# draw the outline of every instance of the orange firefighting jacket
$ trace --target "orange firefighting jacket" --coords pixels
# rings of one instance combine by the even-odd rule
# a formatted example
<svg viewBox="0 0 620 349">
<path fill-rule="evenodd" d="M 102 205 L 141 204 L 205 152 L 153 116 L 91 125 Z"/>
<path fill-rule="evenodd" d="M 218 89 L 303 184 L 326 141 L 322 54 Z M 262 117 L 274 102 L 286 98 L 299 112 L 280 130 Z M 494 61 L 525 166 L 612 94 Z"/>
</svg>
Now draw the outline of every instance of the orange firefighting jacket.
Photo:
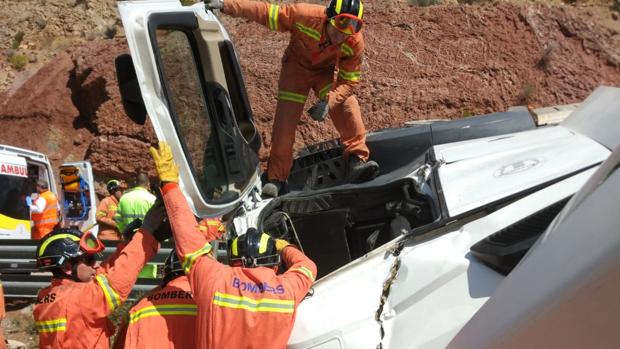
<svg viewBox="0 0 620 349">
<path fill-rule="evenodd" d="M 3 288 L 1 282 L 0 283 L 0 324 L 5 317 L 5 308 L 4 297 Z M 5 343 L 5 339 L 2 328 L 0 325 L 0 349 L 4 349 L 6 348 Z"/>
<path fill-rule="evenodd" d="M 162 190 L 164 201 L 175 238 L 178 253 L 183 267 L 188 275 L 189 282 L 198 308 L 197 323 L 197 348 L 285 348 L 293 325 L 298 304 L 303 300 L 314 280 L 317 271 L 316 266 L 310 259 L 294 247 L 287 247 L 280 253 L 288 268 L 287 272 L 277 276 L 273 269 L 264 267 L 252 268 L 230 267 L 222 264 L 204 255 L 212 251 L 209 242 L 198 230 L 193 214 L 185 198 L 176 183 L 167 183 Z"/>
<path fill-rule="evenodd" d="M 118 333 L 114 345 L 114 349 L 145 348 L 195 348 L 195 319 L 197 307 L 192 297 L 189 283 L 186 276 L 181 276 L 171 281 L 167 284 L 154 289 L 130 309 L 129 321 L 125 321 Z M 209 241 L 219 239 L 225 231 L 225 227 L 219 218 L 207 218 L 200 221 L 198 227 Z M 106 269 L 108 265 L 102 264 L 101 269 Z"/>
<path fill-rule="evenodd" d="M 292 60 L 296 61 L 303 67 L 309 70 L 318 71 L 331 68 L 338 71 L 337 79 L 333 85 L 321 90 L 318 97 L 322 99 L 327 98 L 330 108 L 343 102 L 353 93 L 356 86 L 360 82 L 362 56 L 364 45 L 363 37 L 361 32 L 351 35 L 342 43 L 338 45 L 331 45 L 324 30 L 327 20 L 325 12 L 325 6 L 309 4 L 271 4 L 267 2 L 244 0 L 225 0 L 223 12 L 234 17 L 242 17 L 266 26 L 271 30 L 291 33 L 289 44 L 282 59 L 283 63 Z"/>
<path fill-rule="evenodd" d="M 114 195 L 111 195 L 101 200 L 98 206 L 96 215 L 99 225 L 99 229 L 98 238 L 102 240 L 118 240 L 121 238 L 120 233 L 116 227 L 116 223 L 113 219 L 115 215 L 118 208 L 118 201 Z"/>
<path fill-rule="evenodd" d="M 53 229 L 59 222 L 58 200 L 55 194 L 48 190 L 39 195 L 47 202 L 44 211 L 41 213 L 32 213 L 32 220 L 34 224 L 32 232 L 32 239 L 40 240 L 46 235 L 53 230 Z"/>
<path fill-rule="evenodd" d="M 141 269 L 159 248 L 158 242 L 149 234 L 138 231 L 130 242 L 119 252 L 112 256 L 113 260 L 106 260 L 104 272 L 98 271 L 95 280 L 88 282 L 78 282 L 68 279 L 52 279 L 52 285 L 39 291 L 34 311 L 35 325 L 39 333 L 40 348 L 109 348 L 109 340 L 114 332 L 114 327 L 107 317 L 111 312 L 126 300 L 136 280 Z"/>
<path fill-rule="evenodd" d="M 195 324 L 197 308 L 192 296 L 187 276 L 180 276 L 170 281 L 166 285 L 155 288 L 142 298 L 129 312 L 129 319 L 124 332 L 124 346 L 118 346 L 127 349 L 142 348 L 146 349 L 169 348 L 195 348 Z"/>
</svg>

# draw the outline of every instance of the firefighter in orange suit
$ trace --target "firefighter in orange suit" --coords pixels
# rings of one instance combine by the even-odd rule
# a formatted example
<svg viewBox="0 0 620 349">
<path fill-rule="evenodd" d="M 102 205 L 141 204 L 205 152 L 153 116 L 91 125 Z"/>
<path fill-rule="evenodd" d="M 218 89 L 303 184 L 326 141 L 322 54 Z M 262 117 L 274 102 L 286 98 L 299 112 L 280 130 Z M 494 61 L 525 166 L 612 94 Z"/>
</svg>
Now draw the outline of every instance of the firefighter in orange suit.
<svg viewBox="0 0 620 349">
<path fill-rule="evenodd" d="M 99 229 L 98 238 L 102 240 L 120 240 L 122 237 L 114 219 L 118 207 L 118 203 L 122 194 L 121 183 L 117 180 L 111 180 L 107 182 L 107 188 L 109 196 L 100 201 L 97 209 L 96 216 L 97 221 L 99 224 Z"/>
<path fill-rule="evenodd" d="M 133 349 L 138 348 L 151 349 L 166 348 L 195 348 L 195 327 L 197 311 L 197 306 L 193 299 L 188 279 L 183 269 L 174 248 L 164 263 L 164 284 L 152 290 L 130 309 L 128 320 L 123 326 L 122 333 L 117 339 L 115 348 Z M 205 219 L 199 223 L 199 230 L 206 235 L 207 240 L 219 239 L 224 231 L 224 227 L 220 219 Z"/>
<path fill-rule="evenodd" d="M 115 348 L 133 349 L 138 348 L 150 349 L 165 348 L 195 348 L 195 327 L 197 311 L 197 306 L 193 299 L 189 283 L 178 260 L 175 249 L 165 262 L 165 273 L 163 285 L 152 290 L 130 309 L 127 322 L 123 325 L 122 334 L 116 341 Z"/>
<path fill-rule="evenodd" d="M 3 319 L 5 318 L 5 310 L 4 295 L 3 288 L 1 282 L 0 283 L 0 349 L 5 349 L 6 347 L 6 340 L 4 336 L 1 324 Z"/>
<path fill-rule="evenodd" d="M 155 255 L 159 247 L 158 242 L 168 237 L 160 229 L 165 216 L 165 208 L 161 205 L 153 207 L 145 217 L 142 226 L 122 249 L 113 255 L 114 260 L 105 260 L 103 271 L 95 267 L 95 255 L 101 252 L 105 246 L 90 232 L 83 233 L 75 228 L 57 229 L 41 240 L 36 252 L 37 264 L 41 270 L 53 272 L 52 285 L 39 291 L 34 311 L 35 326 L 39 333 L 40 348 L 109 348 L 109 341 L 114 332 L 114 327 L 106 317 L 126 300 L 136 280 L 141 269 L 151 257 Z"/>
<path fill-rule="evenodd" d="M 59 217 L 59 206 L 57 196 L 49 190 L 49 185 L 43 181 L 39 181 L 36 186 L 36 189 L 39 194 L 38 198 L 30 205 L 31 214 L 31 218 L 33 222 L 33 226 L 31 234 L 31 239 L 39 240 L 52 231 L 56 225 L 60 222 Z"/>
<path fill-rule="evenodd" d="M 328 113 L 340 135 L 344 150 L 344 156 L 347 161 L 347 176 L 349 181 L 367 181 L 379 175 L 379 165 L 373 161 L 368 161 L 369 150 L 366 144 L 366 133 L 359 105 L 354 92 L 359 83 L 364 43 L 361 31 L 363 11 L 361 0 L 331 0 L 327 7 L 313 4 L 286 4 L 244 0 L 212 0 L 205 2 L 208 9 L 221 9 L 223 13 L 236 17 L 242 17 L 266 26 L 273 31 L 291 32 L 290 42 L 283 56 L 278 89 L 278 99 L 272 133 L 272 144 L 267 173 L 268 182 L 263 189 L 263 193 L 270 196 L 276 196 L 280 193 L 292 167 L 292 150 L 295 134 L 310 89 L 321 100 L 307 111 L 314 120 L 322 121 Z"/>
<path fill-rule="evenodd" d="M 300 251 L 283 240 L 275 240 L 265 234 L 252 229 L 231 242 L 230 247 L 231 266 L 223 265 L 207 255 L 212 248 L 207 238 L 202 235 L 196 225 L 194 216 L 178 184 L 178 170 L 173 160 L 171 150 L 165 142 L 160 142 L 158 149 L 150 148 L 162 184 L 162 195 L 175 240 L 179 258 L 188 277 L 194 299 L 198 306 L 196 348 L 285 348 L 292 329 L 298 305 L 306 295 L 314 280 L 317 272 L 315 264 Z M 288 268 L 282 275 L 275 275 L 281 258 Z"/>
</svg>

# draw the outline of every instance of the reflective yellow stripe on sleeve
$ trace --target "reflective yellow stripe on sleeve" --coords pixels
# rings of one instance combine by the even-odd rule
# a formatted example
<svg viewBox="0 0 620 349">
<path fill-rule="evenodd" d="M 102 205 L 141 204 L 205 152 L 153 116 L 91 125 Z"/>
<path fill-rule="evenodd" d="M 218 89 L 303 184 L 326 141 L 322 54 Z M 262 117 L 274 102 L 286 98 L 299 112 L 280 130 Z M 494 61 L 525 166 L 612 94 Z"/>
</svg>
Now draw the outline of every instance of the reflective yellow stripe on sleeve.
<svg viewBox="0 0 620 349">
<path fill-rule="evenodd" d="M 49 320 L 43 321 L 36 321 L 35 326 L 36 330 L 40 333 L 51 333 L 55 332 L 66 331 L 66 326 L 67 322 L 66 318 L 60 318 L 58 319 Z"/>
<path fill-rule="evenodd" d="M 314 29 L 309 27 L 307 27 L 300 23 L 296 22 L 295 27 L 302 33 L 310 37 L 315 40 L 320 41 L 321 35 L 321 33 Z"/>
<path fill-rule="evenodd" d="M 313 275 L 311 270 L 307 268 L 302 266 L 302 267 L 290 269 L 290 271 L 294 272 L 298 272 L 309 278 L 312 282 L 313 281 L 315 280 L 315 276 Z"/>
<path fill-rule="evenodd" d="M 225 231 L 225 227 L 223 223 L 221 221 L 217 220 L 207 220 L 206 224 L 208 225 L 206 226 L 217 226 L 217 230 L 220 232 L 221 232 Z"/>
<path fill-rule="evenodd" d="M 361 72 L 359 71 L 354 71 L 350 72 L 340 69 L 338 75 L 338 77 L 344 80 L 353 81 L 358 81 L 360 80 Z"/>
<path fill-rule="evenodd" d="M 325 86 L 319 90 L 319 99 L 324 100 L 327 96 L 333 85 L 331 84 L 333 83 L 329 83 L 329 84 Z"/>
<path fill-rule="evenodd" d="M 265 312 L 288 313 L 294 313 L 294 300 L 288 300 L 266 298 L 256 299 L 243 296 L 238 296 L 216 292 L 213 299 L 213 304 L 221 307 L 239 309 L 254 312 Z"/>
<path fill-rule="evenodd" d="M 268 11 L 268 27 L 273 31 L 277 31 L 278 29 L 278 23 L 279 5 L 271 4 Z"/>
<path fill-rule="evenodd" d="M 280 90 L 278 93 L 278 99 L 281 100 L 293 102 L 303 104 L 306 102 L 308 96 L 292 92 Z"/>
<path fill-rule="evenodd" d="M 117 292 L 111 287 L 107 279 L 104 274 L 100 274 L 96 276 L 96 280 L 102 289 L 104 293 L 109 309 L 112 311 L 118 307 L 122 302 L 121 298 Z"/>
<path fill-rule="evenodd" d="M 188 273 L 199 257 L 210 252 L 212 248 L 210 244 L 206 243 L 203 247 L 198 250 L 187 255 L 185 257 L 183 261 L 182 266 L 185 272 Z"/>
<path fill-rule="evenodd" d="M 344 42 L 341 46 L 341 52 L 345 57 L 348 56 L 350 56 L 349 57 L 354 55 L 354 52 L 352 48 L 345 43 Z"/>
<path fill-rule="evenodd" d="M 155 316 L 197 316 L 197 304 L 165 304 L 163 305 L 157 305 L 145 307 L 134 312 L 130 314 L 130 325 L 135 323 L 145 318 Z"/>
</svg>

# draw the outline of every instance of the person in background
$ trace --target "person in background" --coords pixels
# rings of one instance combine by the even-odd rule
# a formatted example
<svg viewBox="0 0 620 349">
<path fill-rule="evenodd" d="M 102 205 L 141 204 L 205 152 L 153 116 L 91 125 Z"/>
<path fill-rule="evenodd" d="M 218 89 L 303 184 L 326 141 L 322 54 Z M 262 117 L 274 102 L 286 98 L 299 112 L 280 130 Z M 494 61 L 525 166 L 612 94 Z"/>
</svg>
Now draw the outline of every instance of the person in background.
<svg viewBox="0 0 620 349">
<path fill-rule="evenodd" d="M 223 265 L 210 256 L 212 249 L 209 239 L 202 234 L 188 203 L 178 184 L 178 171 L 168 144 L 160 141 L 158 149 L 150 148 L 162 186 L 162 196 L 175 240 L 179 258 L 189 281 L 194 299 L 198 307 L 196 348 L 285 348 L 293 326 L 297 308 L 314 282 L 317 271 L 316 265 L 307 256 L 284 240 L 277 240 L 253 228 L 233 240 L 229 246 L 231 266 Z M 276 275 L 281 259 L 288 269 L 282 274 Z"/>
<path fill-rule="evenodd" d="M 36 187 L 37 193 L 39 194 L 37 199 L 33 202 L 26 198 L 27 202 L 30 207 L 31 215 L 31 219 L 33 222 L 33 227 L 31 233 L 31 238 L 35 240 L 39 240 L 49 234 L 60 221 L 59 214 L 59 205 L 57 196 L 49 190 L 49 186 L 47 182 L 43 181 L 38 181 Z"/>
<path fill-rule="evenodd" d="M 120 181 L 114 179 L 107 182 L 107 188 L 109 195 L 99 202 L 96 215 L 99 228 L 98 238 L 102 240 L 120 240 L 122 237 L 120 232 L 114 219 L 122 193 L 121 185 Z"/>
<path fill-rule="evenodd" d="M 130 190 L 124 192 L 119 201 L 118 208 L 114 218 L 118 229 L 121 233 L 125 233 L 129 225 L 136 220 L 142 220 L 147 212 L 154 203 L 156 198 L 150 191 L 151 184 L 148 176 L 144 173 L 139 173 L 135 180 L 136 186 Z M 139 278 L 156 278 L 157 274 L 157 266 L 154 264 L 146 264 L 140 274 Z"/>
<path fill-rule="evenodd" d="M 140 228 L 130 238 L 128 244 L 104 261 L 101 267 L 95 267 L 95 255 L 103 251 L 104 247 L 101 241 L 90 232 L 84 233 L 74 228 L 63 228 L 55 230 L 40 241 L 36 251 L 37 266 L 43 271 L 50 271 L 53 275 L 51 285 L 39 291 L 33 314 L 36 328 L 39 333 L 39 348 L 109 348 L 109 341 L 114 332 L 114 326 L 107 317 L 111 313 L 126 300 L 138 276 L 140 270 L 156 253 L 159 247 L 159 242 L 169 237 L 161 227 L 166 215 L 165 209 L 162 204 L 153 206 L 145 216 Z"/>
<path fill-rule="evenodd" d="M 139 173 L 136 179 L 136 186 L 133 188 L 123 193 L 118 202 L 118 208 L 114 217 L 117 227 L 120 232 L 124 232 L 126 227 L 133 221 L 136 219 L 143 219 L 146 213 L 155 202 L 156 198 L 153 194 L 149 192 L 150 186 L 150 182 L 148 176 L 144 173 Z"/>
</svg>

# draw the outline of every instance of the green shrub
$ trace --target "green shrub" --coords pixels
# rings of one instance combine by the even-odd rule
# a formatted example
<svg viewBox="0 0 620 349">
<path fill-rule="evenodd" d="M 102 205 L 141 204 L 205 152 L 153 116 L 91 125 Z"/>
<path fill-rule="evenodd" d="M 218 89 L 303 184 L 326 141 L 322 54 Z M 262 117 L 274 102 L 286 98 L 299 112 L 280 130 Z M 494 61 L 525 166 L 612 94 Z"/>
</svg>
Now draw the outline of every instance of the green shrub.
<svg viewBox="0 0 620 349">
<path fill-rule="evenodd" d="M 23 40 L 25 34 L 21 31 L 20 31 L 14 36 L 13 41 L 11 47 L 14 49 L 18 49 L 20 45 Z"/>
<path fill-rule="evenodd" d="M 180 0 L 182 5 L 185 6 L 190 6 L 196 3 L 198 1 L 194 0 Z"/>
<path fill-rule="evenodd" d="M 16 54 L 9 57 L 9 62 L 14 69 L 20 71 L 24 70 L 25 67 L 28 61 L 28 59 L 26 55 L 20 54 Z"/>
<path fill-rule="evenodd" d="M 611 9 L 616 11 L 620 12 L 620 0 L 613 0 L 612 2 Z"/>
<path fill-rule="evenodd" d="M 466 109 L 462 110 L 462 114 L 461 112 L 463 118 L 468 117 L 474 116 L 474 113 L 472 111 Z"/>
</svg>

